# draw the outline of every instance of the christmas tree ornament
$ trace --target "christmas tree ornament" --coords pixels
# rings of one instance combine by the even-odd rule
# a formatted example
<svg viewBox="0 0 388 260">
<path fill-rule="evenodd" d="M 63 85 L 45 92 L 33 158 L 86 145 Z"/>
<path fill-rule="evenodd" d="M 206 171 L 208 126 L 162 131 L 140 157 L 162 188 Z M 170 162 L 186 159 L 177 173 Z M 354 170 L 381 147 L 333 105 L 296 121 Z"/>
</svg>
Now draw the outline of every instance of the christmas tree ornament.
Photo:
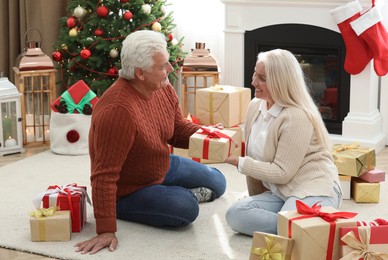
<svg viewBox="0 0 388 260">
<path fill-rule="evenodd" d="M 171 40 L 171 44 L 174 46 L 178 44 L 178 40 L 175 38 Z"/>
<path fill-rule="evenodd" d="M 174 38 L 174 37 L 173 33 L 169 33 L 168 36 L 168 41 L 172 41 Z"/>
<path fill-rule="evenodd" d="M 133 15 L 132 14 L 130 11 L 126 11 L 125 13 L 124 11 L 123 17 L 124 19 L 129 21 L 130 20 L 131 20 Z"/>
<path fill-rule="evenodd" d="M 149 15 L 151 12 L 151 6 L 148 4 L 143 4 L 141 7 L 143 13 Z"/>
<path fill-rule="evenodd" d="M 78 35 L 78 31 L 76 27 L 74 28 L 72 28 L 69 32 L 69 36 L 74 37 L 76 37 Z"/>
<path fill-rule="evenodd" d="M 68 46 L 64 43 L 62 45 L 61 43 L 61 48 L 64 50 L 68 50 Z"/>
<path fill-rule="evenodd" d="M 91 54 L 90 50 L 86 49 L 82 49 L 84 50 L 81 50 L 80 54 L 81 58 L 85 60 L 90 59 L 88 58 L 92 55 Z"/>
<path fill-rule="evenodd" d="M 97 28 L 94 33 L 95 36 L 102 36 L 103 34 L 103 30 L 99 28 Z"/>
<path fill-rule="evenodd" d="M 374 62 L 374 67 L 375 71 L 378 76 L 385 76 L 388 72 L 388 33 L 386 29 L 382 23 L 383 17 L 379 6 L 373 6 L 368 12 L 364 13 L 361 17 L 354 21 L 350 23 L 352 28 L 355 32 L 366 44 L 369 48 L 373 54 Z"/>
<path fill-rule="evenodd" d="M 96 13 L 97 11 L 97 15 L 102 18 L 103 18 L 107 17 L 109 13 L 109 9 L 105 6 L 103 5 L 99 7 L 98 6 Z"/>
<path fill-rule="evenodd" d="M 67 26 L 69 29 L 73 28 L 77 25 L 76 21 L 74 17 L 69 17 L 67 20 Z"/>
<path fill-rule="evenodd" d="M 121 3 L 126 3 L 130 1 L 131 0 L 120 0 Z"/>
<path fill-rule="evenodd" d="M 91 37 L 89 37 L 85 39 L 89 42 L 94 42 L 95 40 Z"/>
<path fill-rule="evenodd" d="M 158 22 L 154 22 L 152 25 L 152 30 L 155 31 L 160 32 L 162 28 L 160 23 Z"/>
<path fill-rule="evenodd" d="M 350 74 L 355 75 L 361 73 L 369 62 L 372 60 L 373 55 L 365 42 L 360 38 L 356 34 L 352 28 L 350 23 L 360 17 L 361 15 L 362 8 L 358 0 L 356 0 L 340 6 L 333 9 L 330 12 L 336 23 L 340 31 L 346 47 L 346 54 L 344 66 L 345 70 Z"/>
<path fill-rule="evenodd" d="M 118 50 L 116 49 L 111 49 L 109 53 L 110 57 L 113 58 L 117 58 L 118 56 Z"/>
<path fill-rule="evenodd" d="M 52 53 L 52 57 L 54 61 L 59 62 L 63 59 L 63 57 L 62 53 L 57 50 L 56 51 Z"/>
<path fill-rule="evenodd" d="M 164 15 L 167 11 L 167 9 L 165 5 L 162 5 L 160 8 L 160 10 Z"/>
<path fill-rule="evenodd" d="M 118 67 L 111 67 L 110 69 L 109 67 L 108 74 L 110 76 L 117 76 L 118 71 L 117 68 Z"/>
<path fill-rule="evenodd" d="M 73 12 L 74 16 L 80 19 L 81 18 L 86 14 L 86 10 L 82 7 L 79 4 L 78 7 L 75 8 Z"/>
</svg>

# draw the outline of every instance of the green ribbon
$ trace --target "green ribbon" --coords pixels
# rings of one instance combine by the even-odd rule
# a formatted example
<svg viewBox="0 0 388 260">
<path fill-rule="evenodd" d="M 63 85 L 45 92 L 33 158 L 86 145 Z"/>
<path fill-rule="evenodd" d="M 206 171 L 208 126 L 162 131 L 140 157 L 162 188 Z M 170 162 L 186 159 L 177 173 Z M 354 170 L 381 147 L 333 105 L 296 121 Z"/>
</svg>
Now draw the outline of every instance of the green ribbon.
<svg viewBox="0 0 388 260">
<path fill-rule="evenodd" d="M 267 246 L 268 247 L 263 247 L 253 248 L 251 251 L 252 254 L 257 255 L 259 260 L 283 260 L 287 259 L 285 253 L 282 253 L 282 248 L 279 242 L 275 242 L 273 236 L 266 236 L 265 239 Z"/>
<path fill-rule="evenodd" d="M 82 114 L 83 109 L 86 104 L 88 104 L 92 107 L 91 103 L 89 102 L 92 100 L 96 97 L 96 95 L 93 91 L 89 90 L 83 97 L 78 104 L 75 104 L 75 103 L 72 97 L 67 90 L 61 96 L 61 101 L 65 101 L 67 106 L 68 112 L 69 113 L 74 113 L 74 110 L 76 110 L 80 113 Z"/>
</svg>

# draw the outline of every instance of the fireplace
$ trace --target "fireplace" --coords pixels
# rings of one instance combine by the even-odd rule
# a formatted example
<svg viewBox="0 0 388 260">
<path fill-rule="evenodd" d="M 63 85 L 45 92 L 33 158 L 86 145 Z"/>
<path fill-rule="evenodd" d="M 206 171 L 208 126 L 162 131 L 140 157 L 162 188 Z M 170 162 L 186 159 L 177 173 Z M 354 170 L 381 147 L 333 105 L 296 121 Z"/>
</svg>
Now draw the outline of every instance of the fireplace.
<svg viewBox="0 0 388 260">
<path fill-rule="evenodd" d="M 329 133 L 336 134 L 342 134 L 342 123 L 349 111 L 350 83 L 350 75 L 346 73 L 343 66 L 345 58 L 345 46 L 341 36 L 336 32 L 320 27 L 301 24 L 283 24 L 268 26 L 245 32 L 244 43 L 244 86 L 252 88 L 252 97 L 255 89 L 251 86 L 252 72 L 256 62 L 256 57 L 259 52 L 266 51 L 277 48 L 287 49 L 295 54 L 306 76 L 306 82 L 309 88 L 311 94 L 321 113 Z"/>
<path fill-rule="evenodd" d="M 221 66 L 220 84 L 247 87 L 251 86 L 251 78 L 257 53 L 262 49 L 277 47 L 288 48 L 301 55 L 301 64 L 305 55 L 313 56 L 309 50 L 328 50 L 329 57 L 334 52 L 342 64 L 345 53 L 344 44 L 338 28 L 330 14 L 331 10 L 340 5 L 347 3 L 347 0 L 220 0 L 225 4 L 224 55 L 221 60 Z M 328 107 L 323 103 L 321 109 L 327 118 L 325 122 L 331 132 L 330 136 L 333 143 L 348 143 L 357 142 L 364 146 L 375 147 L 377 152 L 384 148 L 387 136 L 383 130 L 383 122 L 380 110 L 382 102 L 378 105 L 379 100 L 384 100 L 380 93 L 387 95 L 383 87 L 385 80 L 378 77 L 374 71 L 371 61 L 359 75 L 348 75 L 341 69 L 336 72 L 340 72 L 339 86 L 335 87 L 329 85 L 325 80 L 320 82 L 325 82 L 320 88 L 319 95 L 324 95 L 325 89 L 330 98 L 326 98 L 326 101 L 337 101 L 338 110 L 333 112 L 332 103 Z M 253 41 L 251 60 L 249 64 L 245 64 L 245 56 L 249 49 L 246 39 L 251 34 L 260 34 L 264 31 L 278 30 L 286 30 L 287 26 L 301 26 L 302 30 L 296 30 L 286 38 L 287 31 L 273 34 L 272 39 L 266 37 L 260 37 Z M 309 33 L 310 29 L 327 33 L 333 46 L 325 47 L 326 39 L 319 41 L 316 37 L 321 37 L 320 33 L 314 37 L 310 36 L 310 42 L 303 46 L 304 52 L 297 43 L 301 35 Z M 370 8 L 371 0 L 359 0 L 364 9 Z M 322 58 L 321 53 L 316 54 Z M 246 73 L 250 74 L 248 79 Z"/>
</svg>

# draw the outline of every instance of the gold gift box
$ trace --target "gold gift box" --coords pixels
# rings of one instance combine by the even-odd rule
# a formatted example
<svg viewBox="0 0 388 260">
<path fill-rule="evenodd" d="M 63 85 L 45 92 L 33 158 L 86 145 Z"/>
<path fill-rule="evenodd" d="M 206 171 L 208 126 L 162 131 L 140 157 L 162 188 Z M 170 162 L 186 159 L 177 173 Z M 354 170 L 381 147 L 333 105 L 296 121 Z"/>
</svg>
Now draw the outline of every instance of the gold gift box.
<svg viewBox="0 0 388 260">
<path fill-rule="evenodd" d="M 208 136 L 205 134 L 200 134 L 201 130 L 200 129 L 190 137 L 189 144 L 188 156 L 194 158 L 206 159 L 208 160 L 215 161 L 224 162 L 229 155 L 229 152 L 232 152 L 235 146 L 237 133 L 236 131 L 228 130 L 220 130 L 216 129 L 216 130 L 228 136 L 232 139 L 232 143 L 228 138 L 212 138 L 209 140 L 208 153 L 208 157 L 204 156 L 204 150 L 205 140 Z"/>
<path fill-rule="evenodd" d="M 38 218 L 34 217 L 30 217 L 31 241 L 69 241 L 71 238 L 72 230 L 72 226 L 70 212 L 68 209 L 63 211 L 57 211 L 51 216 L 42 217 Z"/>
<path fill-rule="evenodd" d="M 195 106 L 196 116 L 202 125 L 208 125 L 222 123 L 226 127 L 232 127 L 232 126 L 244 123 L 246 111 L 251 100 L 251 91 L 249 88 L 221 85 L 218 85 L 207 88 L 203 88 L 196 91 L 196 108 Z"/>
<path fill-rule="evenodd" d="M 349 146 L 337 144 L 333 146 L 333 154 L 334 162 L 338 170 L 339 174 L 357 177 L 370 170 L 374 169 L 376 165 L 376 157 L 374 148 L 360 148 L 356 145 L 357 146 Z"/>
<path fill-rule="evenodd" d="M 271 234 L 255 231 L 253 237 L 250 256 L 249 260 L 268 259 L 275 259 L 290 260 L 294 244 L 294 240 L 289 238 Z M 281 258 L 271 258 L 276 255 L 281 256 Z"/>
<path fill-rule="evenodd" d="M 288 232 L 288 224 L 291 219 L 292 221 L 291 227 L 292 233 L 291 238 L 295 240 L 292 255 L 292 259 L 303 260 L 325 260 L 329 241 L 330 227 L 330 223 L 319 217 L 311 217 L 295 220 L 292 219 L 303 215 L 294 210 L 290 211 L 282 211 L 278 213 L 278 235 L 285 237 L 289 237 Z M 340 218 L 335 220 L 335 236 L 333 242 L 333 246 L 332 259 L 340 259 L 339 230 L 340 227 L 353 227 L 358 225 L 355 219 L 344 219 Z M 328 206 L 321 208 L 321 212 L 331 213 L 338 212 L 335 208 Z"/>
<path fill-rule="evenodd" d="M 356 178 L 352 178 L 352 197 L 355 202 L 362 203 L 378 203 L 380 199 L 380 183 L 370 183 L 360 179 Z"/>
</svg>

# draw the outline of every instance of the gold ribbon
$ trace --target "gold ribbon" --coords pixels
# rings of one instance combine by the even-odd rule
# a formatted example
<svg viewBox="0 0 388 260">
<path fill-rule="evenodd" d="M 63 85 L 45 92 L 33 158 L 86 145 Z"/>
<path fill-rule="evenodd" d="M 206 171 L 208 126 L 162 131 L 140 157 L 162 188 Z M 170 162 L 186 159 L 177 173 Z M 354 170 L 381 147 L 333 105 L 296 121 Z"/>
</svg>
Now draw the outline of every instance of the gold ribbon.
<svg viewBox="0 0 388 260">
<path fill-rule="evenodd" d="M 341 258 L 340 260 L 352 260 L 356 259 L 373 260 L 388 260 L 388 253 L 376 252 L 369 250 L 370 234 L 370 227 L 358 227 L 358 231 L 360 240 L 357 239 L 354 232 L 352 231 L 349 232 L 340 239 L 346 243 L 349 247 L 353 249 L 351 252 Z"/>
<path fill-rule="evenodd" d="M 348 150 L 355 149 L 359 149 L 360 145 L 357 143 L 353 143 L 348 145 L 342 144 L 337 144 L 333 145 L 333 151 L 337 153 L 342 152 Z"/>
<path fill-rule="evenodd" d="M 272 236 L 266 236 L 265 239 L 267 247 L 262 247 L 254 248 L 250 251 L 253 255 L 257 255 L 259 260 L 284 260 L 288 259 L 285 253 L 282 253 L 282 249 L 280 243 L 274 241 L 274 237 Z"/>
<path fill-rule="evenodd" d="M 49 208 L 40 208 L 36 210 L 29 212 L 29 215 L 38 219 L 41 218 L 52 216 L 54 215 L 57 210 L 57 207 L 51 207 Z"/>
</svg>

